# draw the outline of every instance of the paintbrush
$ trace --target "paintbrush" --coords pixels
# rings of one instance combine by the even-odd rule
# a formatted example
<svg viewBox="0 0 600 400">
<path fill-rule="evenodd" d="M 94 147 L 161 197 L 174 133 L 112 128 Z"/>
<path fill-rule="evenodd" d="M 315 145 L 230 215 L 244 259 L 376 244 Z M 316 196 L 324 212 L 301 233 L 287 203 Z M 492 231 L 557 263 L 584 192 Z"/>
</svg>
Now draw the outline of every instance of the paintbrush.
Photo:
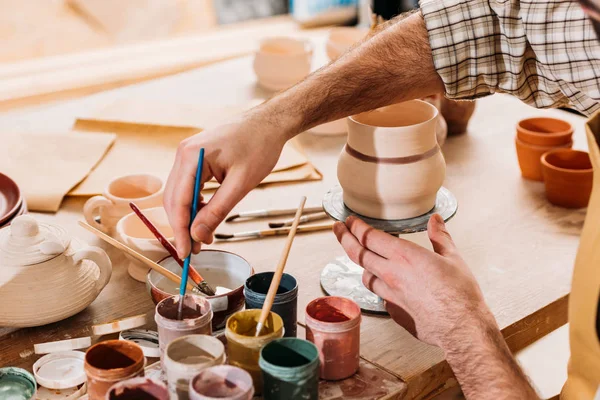
<svg viewBox="0 0 600 400">
<path fill-rule="evenodd" d="M 82 221 L 79 221 L 79 225 L 94 234 L 101 239 L 130 255 L 165 277 L 179 285 L 181 284 L 181 279 L 179 276 L 158 264 L 125 245 L 102 232 Z M 189 289 L 198 291 L 196 290 L 198 289 L 189 284 Z"/>
<path fill-rule="evenodd" d="M 143 213 L 132 201 L 128 204 L 134 212 L 162 245 L 179 265 L 183 268 L 184 262 L 179 257 L 175 248 L 162 234 L 158 229 Z M 215 291 L 194 268 L 194 267 L 190 265 L 189 274 L 190 278 L 195 282 L 200 291 L 209 296 L 215 296 Z"/>
<path fill-rule="evenodd" d="M 239 232 L 231 234 L 217 233 L 215 234 L 215 238 L 219 240 L 225 240 L 245 238 L 259 238 L 282 235 L 289 234 L 291 227 L 282 228 L 261 230 Z M 330 230 L 335 222 L 328 222 L 326 223 L 311 225 L 299 226 L 297 229 L 297 233 L 301 233 Z"/>
<path fill-rule="evenodd" d="M 277 267 L 272 278 L 267 295 L 263 304 L 260 317 L 256 327 L 256 331 L 255 336 L 260 336 L 261 332 L 272 307 L 275 297 L 277 293 L 291 247 L 296 234 L 296 233 L 306 200 L 306 196 L 301 198 L 300 204 L 296 212 L 295 218 L 290 230 L 282 253 Z"/>
<path fill-rule="evenodd" d="M 232 215 L 226 218 L 225 222 L 232 222 L 239 219 L 261 218 L 266 217 L 286 216 L 295 214 L 297 209 L 273 209 L 272 210 L 264 209 L 242 212 Z M 304 213 L 308 214 L 323 211 L 323 209 L 320 205 L 319 207 L 308 207 L 304 209 Z"/>
<path fill-rule="evenodd" d="M 201 148 L 199 152 L 198 163 L 196 171 L 193 198 L 190 215 L 189 229 L 190 231 L 193 222 L 197 214 L 198 208 L 198 204 L 203 166 L 204 154 L 204 148 Z M 182 283 L 180 286 L 180 298 L 178 310 L 178 320 L 182 319 L 184 299 L 187 286 L 191 256 L 191 252 L 185 257 L 182 274 Z"/>
<path fill-rule="evenodd" d="M 300 224 L 301 224 L 313 221 L 321 220 L 326 218 L 329 216 L 324 212 L 320 212 L 312 214 L 304 215 L 300 218 Z M 294 218 L 281 222 L 271 222 L 268 224 L 270 228 L 277 228 L 288 227 L 293 224 Z"/>
</svg>

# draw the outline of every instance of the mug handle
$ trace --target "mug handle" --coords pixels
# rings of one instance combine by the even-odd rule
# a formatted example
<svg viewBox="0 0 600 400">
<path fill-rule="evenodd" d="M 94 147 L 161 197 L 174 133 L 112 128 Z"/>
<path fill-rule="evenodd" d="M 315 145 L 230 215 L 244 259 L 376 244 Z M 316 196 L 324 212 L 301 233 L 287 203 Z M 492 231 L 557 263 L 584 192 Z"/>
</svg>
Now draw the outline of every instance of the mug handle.
<svg viewBox="0 0 600 400">
<path fill-rule="evenodd" d="M 72 257 L 75 264 L 79 264 L 84 260 L 90 260 L 96 264 L 100 273 L 99 278 L 96 284 L 97 294 L 109 283 L 112 272 L 112 262 L 104 250 L 98 247 L 92 246 L 88 246 L 75 252 Z"/>
<path fill-rule="evenodd" d="M 108 234 L 110 229 L 101 223 L 99 223 L 95 220 L 96 215 L 96 211 L 103 207 L 110 206 L 112 205 L 112 202 L 103 196 L 99 195 L 89 198 L 84 205 L 83 209 L 83 213 L 87 223 L 92 226 L 101 231 Z"/>
</svg>

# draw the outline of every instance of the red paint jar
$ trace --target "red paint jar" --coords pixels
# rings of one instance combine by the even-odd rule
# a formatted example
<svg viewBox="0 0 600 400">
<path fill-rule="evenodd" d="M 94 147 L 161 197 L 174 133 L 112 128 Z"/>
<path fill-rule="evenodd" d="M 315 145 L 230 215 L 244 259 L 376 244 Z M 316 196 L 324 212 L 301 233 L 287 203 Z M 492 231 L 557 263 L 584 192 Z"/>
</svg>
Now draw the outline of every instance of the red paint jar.
<svg viewBox="0 0 600 400">
<path fill-rule="evenodd" d="M 315 344 L 319 351 L 320 363 L 320 378 L 327 380 L 340 380 L 352 376 L 359 369 L 360 333 L 361 312 L 358 305 L 353 301 L 347 298 L 331 296 L 318 298 L 310 302 L 306 308 L 306 339 Z"/>
</svg>

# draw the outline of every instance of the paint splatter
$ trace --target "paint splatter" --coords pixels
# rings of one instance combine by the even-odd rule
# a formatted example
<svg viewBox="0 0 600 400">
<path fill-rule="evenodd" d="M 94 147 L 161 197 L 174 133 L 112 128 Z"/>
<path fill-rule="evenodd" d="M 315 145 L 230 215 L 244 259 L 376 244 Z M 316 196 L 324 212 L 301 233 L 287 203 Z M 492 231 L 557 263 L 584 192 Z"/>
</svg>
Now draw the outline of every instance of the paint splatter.
<svg viewBox="0 0 600 400">
<path fill-rule="evenodd" d="M 34 354 L 34 351 L 30 349 L 28 349 L 19 353 L 20 357 L 22 358 L 26 358 Z"/>
</svg>

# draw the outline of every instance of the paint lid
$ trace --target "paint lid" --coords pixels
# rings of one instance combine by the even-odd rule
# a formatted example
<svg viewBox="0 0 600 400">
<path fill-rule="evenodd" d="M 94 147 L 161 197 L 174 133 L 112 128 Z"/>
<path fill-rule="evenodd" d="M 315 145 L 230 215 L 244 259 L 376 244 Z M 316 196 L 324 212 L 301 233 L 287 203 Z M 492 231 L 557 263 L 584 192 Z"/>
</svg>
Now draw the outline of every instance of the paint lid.
<svg viewBox="0 0 600 400">
<path fill-rule="evenodd" d="M 104 324 L 94 325 L 92 327 L 93 334 L 99 336 L 119 332 L 130 329 L 137 328 L 146 324 L 147 323 L 147 319 L 145 314 L 135 316 L 122 319 L 118 319 Z"/>
<path fill-rule="evenodd" d="M 21 368 L 13 367 L 6 367 L 4 368 L 0 368 L 0 392 L 5 400 L 7 398 L 22 399 L 33 399 L 35 396 L 37 386 L 34 377 L 27 371 Z"/>
<path fill-rule="evenodd" d="M 144 329 L 129 329 L 121 332 L 119 336 L 119 340 L 124 340 L 131 341 L 139 345 L 142 349 L 144 356 L 154 358 L 160 357 L 159 340 L 158 332 Z"/>
<path fill-rule="evenodd" d="M 85 353 L 80 351 L 67 351 L 48 354 L 39 359 L 33 366 L 33 371 L 38 384 L 49 389 L 67 389 L 79 386 L 86 381 L 86 375 L 84 369 L 84 365 Z"/>
<path fill-rule="evenodd" d="M 36 395 L 36 400 L 76 400 L 81 398 L 87 391 L 86 383 L 84 383 L 80 386 L 71 388 L 63 389 L 49 389 L 40 385 Z"/>
<path fill-rule="evenodd" d="M 44 343 L 34 344 L 34 350 L 35 354 L 45 354 L 57 352 L 67 351 L 87 348 L 91 346 L 91 337 L 80 337 L 82 338 L 77 338 L 58 341 Z"/>
</svg>

